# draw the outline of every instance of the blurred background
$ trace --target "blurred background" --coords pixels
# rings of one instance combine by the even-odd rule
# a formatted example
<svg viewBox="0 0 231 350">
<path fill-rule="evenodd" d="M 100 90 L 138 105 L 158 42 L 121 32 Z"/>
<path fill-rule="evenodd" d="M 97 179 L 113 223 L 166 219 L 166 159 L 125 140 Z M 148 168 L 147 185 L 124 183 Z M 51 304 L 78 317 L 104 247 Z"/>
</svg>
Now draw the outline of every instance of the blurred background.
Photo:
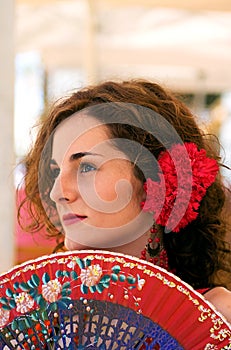
<svg viewBox="0 0 231 350">
<path fill-rule="evenodd" d="M 20 162 L 32 143 L 36 132 L 35 124 L 44 113 L 47 105 L 71 90 L 106 79 L 147 78 L 166 85 L 181 95 L 190 108 L 197 114 L 202 125 L 219 137 L 223 147 L 221 153 L 224 163 L 231 167 L 231 0 L 173 0 L 12 0 L 0 0 L 0 137 L 1 141 L 0 154 L 1 169 L 0 174 L 0 272 L 5 271 L 15 264 L 45 254 L 51 253 L 55 245 L 54 241 L 46 239 L 46 231 L 33 235 L 22 231 L 16 219 L 15 190 L 19 185 L 23 196 L 23 180 L 24 168 Z M 223 171 L 227 182 L 231 180 L 228 171 Z"/>
</svg>

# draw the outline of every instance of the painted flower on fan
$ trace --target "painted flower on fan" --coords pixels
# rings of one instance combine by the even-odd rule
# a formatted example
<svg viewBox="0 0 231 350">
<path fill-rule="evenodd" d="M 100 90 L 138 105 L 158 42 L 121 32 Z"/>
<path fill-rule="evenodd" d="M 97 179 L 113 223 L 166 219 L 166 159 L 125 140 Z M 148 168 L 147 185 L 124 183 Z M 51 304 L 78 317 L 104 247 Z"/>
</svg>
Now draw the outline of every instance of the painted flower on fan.
<svg viewBox="0 0 231 350">
<path fill-rule="evenodd" d="M 76 266 L 76 262 L 72 260 L 73 261 L 71 261 L 67 264 L 68 268 L 72 269 Z"/>
<path fill-rule="evenodd" d="M 1 308 L 0 309 L 0 327 L 3 327 L 8 321 L 10 316 L 10 312 L 9 310 L 5 310 Z"/>
<path fill-rule="evenodd" d="M 26 292 L 22 292 L 20 293 L 14 297 L 16 304 L 16 308 L 17 312 L 24 314 L 25 313 L 29 311 L 34 305 L 34 301 L 30 295 Z"/>
<path fill-rule="evenodd" d="M 96 285 L 99 281 L 102 275 L 102 269 L 100 265 L 98 264 L 90 266 L 89 266 L 84 269 L 81 269 L 80 280 L 81 278 L 82 283 L 88 287 Z"/>
<path fill-rule="evenodd" d="M 191 222 L 196 219 L 198 215 L 198 211 L 201 201 L 205 195 L 208 188 L 215 181 L 219 168 L 216 160 L 207 157 L 205 149 L 198 150 L 197 145 L 193 143 L 175 144 L 167 151 L 161 152 L 158 159 L 158 163 L 160 168 L 159 177 L 159 181 L 154 181 L 149 178 L 144 185 L 145 190 L 147 195 L 146 200 L 142 205 L 143 210 L 149 212 L 153 212 L 154 219 L 156 223 L 174 232 L 178 232 L 185 227 Z M 172 210 L 174 210 L 174 215 L 171 215 Z"/>
<path fill-rule="evenodd" d="M 47 283 L 42 285 L 42 294 L 45 300 L 51 303 L 57 301 L 58 298 L 60 293 L 61 293 L 62 287 L 61 283 L 59 282 L 57 278 L 53 280 L 51 280 Z"/>
<path fill-rule="evenodd" d="M 137 282 L 137 288 L 140 292 L 141 291 L 145 283 L 145 279 L 141 279 L 139 278 Z"/>
</svg>

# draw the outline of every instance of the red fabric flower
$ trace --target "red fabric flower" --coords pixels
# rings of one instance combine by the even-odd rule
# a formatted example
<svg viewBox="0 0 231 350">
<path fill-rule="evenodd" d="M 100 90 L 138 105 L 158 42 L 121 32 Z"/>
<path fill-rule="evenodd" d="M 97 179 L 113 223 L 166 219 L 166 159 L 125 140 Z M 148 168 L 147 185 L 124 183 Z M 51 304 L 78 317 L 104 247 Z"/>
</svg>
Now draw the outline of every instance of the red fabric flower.
<svg viewBox="0 0 231 350">
<path fill-rule="evenodd" d="M 198 210 L 202 199 L 206 193 L 207 188 L 214 182 L 219 169 L 216 159 L 207 158 L 205 149 L 198 150 L 196 144 L 191 143 L 173 145 L 170 150 L 161 152 L 158 160 L 159 168 L 159 181 L 154 181 L 148 178 L 144 186 L 147 195 L 146 200 L 142 205 L 144 211 L 153 211 L 156 223 L 166 227 L 167 232 L 171 231 L 178 232 L 194 220 L 198 215 Z"/>
</svg>

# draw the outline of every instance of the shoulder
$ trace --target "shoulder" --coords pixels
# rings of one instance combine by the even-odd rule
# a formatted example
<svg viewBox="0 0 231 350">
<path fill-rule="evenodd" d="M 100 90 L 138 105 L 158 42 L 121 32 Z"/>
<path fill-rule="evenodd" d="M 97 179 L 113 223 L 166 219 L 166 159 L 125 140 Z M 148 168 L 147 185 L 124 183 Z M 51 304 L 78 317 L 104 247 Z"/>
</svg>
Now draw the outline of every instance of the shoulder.
<svg viewBox="0 0 231 350">
<path fill-rule="evenodd" d="M 204 295 L 205 299 L 206 299 L 213 304 L 218 311 L 223 315 L 224 315 L 227 320 L 231 323 L 231 291 L 223 287 L 216 287 L 207 291 Z"/>
</svg>

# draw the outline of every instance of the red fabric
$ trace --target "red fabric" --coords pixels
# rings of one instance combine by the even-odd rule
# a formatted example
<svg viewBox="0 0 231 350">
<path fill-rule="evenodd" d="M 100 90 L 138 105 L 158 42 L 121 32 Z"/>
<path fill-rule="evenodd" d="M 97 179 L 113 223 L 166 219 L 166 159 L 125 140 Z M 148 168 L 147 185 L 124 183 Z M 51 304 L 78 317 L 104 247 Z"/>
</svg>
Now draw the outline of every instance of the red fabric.
<svg viewBox="0 0 231 350">
<path fill-rule="evenodd" d="M 164 226 L 171 231 L 178 232 L 185 227 L 191 222 L 197 218 L 199 205 L 206 192 L 207 188 L 214 182 L 219 168 L 216 160 L 207 157 L 204 149 L 198 150 L 197 145 L 193 143 L 175 144 L 167 151 L 161 152 L 158 159 L 159 171 L 159 181 L 154 181 L 149 178 L 144 185 L 147 196 L 146 201 L 142 204 L 143 210 L 148 212 L 153 211 L 155 220 L 157 224 Z"/>
<path fill-rule="evenodd" d="M 34 233 L 27 232 L 23 230 L 19 223 L 17 216 L 17 211 L 21 202 L 25 197 L 25 193 L 24 188 L 22 188 L 16 191 L 16 206 L 15 231 L 16 255 L 16 262 L 17 264 L 37 257 L 43 255 L 51 253 L 56 245 L 55 238 L 49 238 L 45 227 Z M 23 226 L 29 225 L 31 220 L 27 210 L 26 205 L 22 207 L 20 214 Z"/>
<path fill-rule="evenodd" d="M 209 292 L 210 288 L 205 288 L 203 289 L 197 289 L 197 293 L 198 292 L 201 294 L 205 294 L 208 290 Z"/>
</svg>

